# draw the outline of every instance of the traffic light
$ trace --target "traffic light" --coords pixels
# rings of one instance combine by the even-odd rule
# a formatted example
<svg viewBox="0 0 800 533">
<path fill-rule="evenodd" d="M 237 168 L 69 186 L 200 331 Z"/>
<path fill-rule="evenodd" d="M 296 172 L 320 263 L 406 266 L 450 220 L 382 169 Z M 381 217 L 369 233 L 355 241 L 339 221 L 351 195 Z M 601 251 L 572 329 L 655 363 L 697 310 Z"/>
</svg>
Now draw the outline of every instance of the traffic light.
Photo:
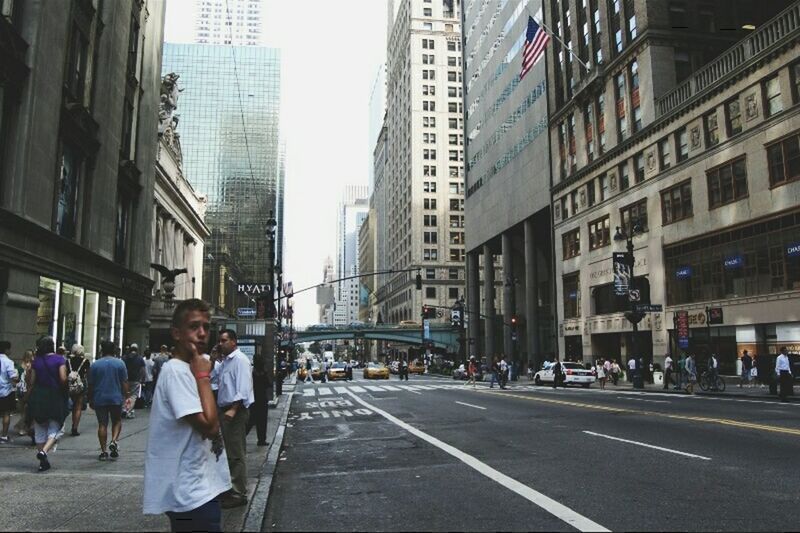
<svg viewBox="0 0 800 533">
<path fill-rule="evenodd" d="M 422 290 L 422 277 L 420 272 L 417 272 L 415 280 L 416 288 L 418 290 Z"/>
<path fill-rule="evenodd" d="M 518 318 L 516 315 L 512 315 L 511 320 L 511 336 L 513 341 L 517 341 L 517 336 Z"/>
</svg>

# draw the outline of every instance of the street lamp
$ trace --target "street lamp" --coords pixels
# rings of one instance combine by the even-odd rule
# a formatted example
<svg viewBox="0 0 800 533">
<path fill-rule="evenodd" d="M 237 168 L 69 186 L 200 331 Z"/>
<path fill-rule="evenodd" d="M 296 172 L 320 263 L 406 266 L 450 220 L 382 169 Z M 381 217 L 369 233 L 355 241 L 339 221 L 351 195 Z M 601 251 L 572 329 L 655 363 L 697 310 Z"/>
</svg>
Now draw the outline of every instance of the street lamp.
<svg viewBox="0 0 800 533">
<path fill-rule="evenodd" d="M 633 237 L 644 232 L 637 218 L 630 222 L 630 230 L 629 234 L 620 227 L 616 227 L 616 232 L 614 236 L 614 241 L 619 242 L 626 241 L 626 245 L 629 281 L 628 284 L 628 300 L 630 309 L 625 313 L 625 317 L 632 323 L 631 350 L 635 359 L 637 356 L 637 347 L 638 325 L 644 316 L 644 314 L 636 309 L 636 303 L 639 302 L 640 294 L 634 286 L 634 263 L 635 265 L 634 252 Z M 641 367 L 636 377 L 640 378 L 639 387 L 635 381 L 634 388 L 643 388 L 643 382 L 641 379 Z"/>
</svg>

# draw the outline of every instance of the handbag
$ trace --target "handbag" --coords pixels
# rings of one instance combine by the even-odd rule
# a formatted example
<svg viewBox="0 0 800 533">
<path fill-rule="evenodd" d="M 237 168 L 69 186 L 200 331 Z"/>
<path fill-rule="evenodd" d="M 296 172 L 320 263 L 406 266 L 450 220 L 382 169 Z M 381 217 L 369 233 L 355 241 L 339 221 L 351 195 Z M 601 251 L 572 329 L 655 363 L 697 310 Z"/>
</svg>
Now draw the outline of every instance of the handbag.
<svg viewBox="0 0 800 533">
<path fill-rule="evenodd" d="M 756 377 L 758 376 L 758 372 L 756 367 L 752 367 L 750 371 L 750 376 L 752 377 Z"/>
</svg>

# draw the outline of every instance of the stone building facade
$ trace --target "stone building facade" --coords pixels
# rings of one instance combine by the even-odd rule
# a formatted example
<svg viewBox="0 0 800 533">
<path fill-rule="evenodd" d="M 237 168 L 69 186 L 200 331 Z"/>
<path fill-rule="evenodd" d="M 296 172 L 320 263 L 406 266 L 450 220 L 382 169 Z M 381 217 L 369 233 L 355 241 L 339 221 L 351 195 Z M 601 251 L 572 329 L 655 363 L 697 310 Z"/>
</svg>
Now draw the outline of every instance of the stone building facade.
<svg viewBox="0 0 800 533">
<path fill-rule="evenodd" d="M 88 355 L 94 356 L 99 342 L 106 339 L 121 345 L 132 342 L 147 345 L 151 294 L 150 257 L 152 207 L 161 62 L 165 3 L 161 0 L 64 0 L 56 10 L 49 3 L 3 0 L 0 21 L 0 101 L 0 307 L 0 336 L 14 343 L 13 355 L 19 356 L 42 334 L 54 335 L 58 345 L 84 344 Z"/>
<path fill-rule="evenodd" d="M 800 245 L 800 107 L 798 53 L 800 34 L 800 4 L 745 2 L 622 2 L 553 2 L 548 21 L 568 41 L 572 31 L 578 52 L 593 67 L 586 72 L 556 45 L 550 51 L 551 154 L 560 354 L 587 361 L 601 356 L 625 360 L 634 354 L 661 364 L 666 353 L 679 353 L 680 347 L 673 319 L 679 311 L 689 312 L 688 350 L 702 355 L 708 349 L 719 353 L 723 371 L 735 372 L 737 356 L 745 349 L 762 357 L 775 353 L 778 344 L 800 345 L 800 271 L 795 247 Z M 612 252 L 624 252 L 628 237 L 634 245 L 634 286 L 642 303 L 661 304 L 664 312 L 646 313 L 635 336 L 624 312 L 632 307 L 628 295 L 615 296 Z M 709 325 L 705 307 L 723 309 L 722 324 Z"/>
</svg>

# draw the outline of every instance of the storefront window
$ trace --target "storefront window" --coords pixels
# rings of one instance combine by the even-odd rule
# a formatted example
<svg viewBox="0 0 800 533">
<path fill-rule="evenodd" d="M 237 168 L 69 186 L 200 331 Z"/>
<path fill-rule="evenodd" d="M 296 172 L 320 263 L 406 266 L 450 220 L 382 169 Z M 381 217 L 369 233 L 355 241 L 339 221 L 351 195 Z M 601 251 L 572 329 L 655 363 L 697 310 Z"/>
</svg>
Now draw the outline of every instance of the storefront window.
<svg viewBox="0 0 800 533">
<path fill-rule="evenodd" d="M 568 275 L 563 276 L 563 296 L 564 318 L 575 318 L 580 317 L 580 282 L 579 273 Z"/>
<path fill-rule="evenodd" d="M 39 307 L 37 312 L 36 331 L 37 338 L 43 336 L 51 336 L 56 337 L 57 322 L 55 313 L 58 306 L 58 302 L 60 289 L 60 283 L 56 280 L 40 277 L 38 296 L 39 302 Z"/>
<path fill-rule="evenodd" d="M 82 326 L 83 316 L 82 311 L 84 290 L 82 288 L 66 284 L 61 284 L 60 306 L 58 310 L 59 322 L 57 340 L 57 345 L 64 346 L 69 352 L 74 344 L 81 343 Z"/>
<path fill-rule="evenodd" d="M 119 298 L 116 299 L 114 328 L 115 336 L 115 342 L 122 351 L 124 338 L 125 308 L 125 301 Z"/>
<path fill-rule="evenodd" d="M 116 298 L 109 296 L 100 299 L 98 323 L 98 343 L 106 340 L 113 341 L 114 339 L 114 323 L 116 308 Z"/>
<path fill-rule="evenodd" d="M 97 337 L 98 331 L 99 305 L 99 293 L 92 291 L 86 291 L 83 318 L 82 344 L 84 345 L 87 357 L 91 360 L 97 359 L 98 354 L 98 341 Z"/>
<path fill-rule="evenodd" d="M 665 248 L 665 261 L 667 272 L 667 304 L 673 305 L 719 299 L 754 296 L 800 289 L 800 212 L 776 219 L 717 234 L 684 244 Z"/>
</svg>

